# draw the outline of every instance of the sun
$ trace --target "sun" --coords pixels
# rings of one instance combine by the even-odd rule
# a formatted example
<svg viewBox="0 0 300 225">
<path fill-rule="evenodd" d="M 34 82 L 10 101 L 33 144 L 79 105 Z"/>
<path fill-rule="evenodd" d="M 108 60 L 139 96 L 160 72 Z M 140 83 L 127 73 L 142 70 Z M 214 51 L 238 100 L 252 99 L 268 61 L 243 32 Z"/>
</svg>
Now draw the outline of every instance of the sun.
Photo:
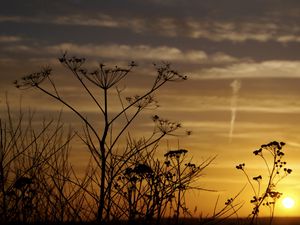
<svg viewBox="0 0 300 225">
<path fill-rule="evenodd" d="M 282 204 L 285 208 L 289 209 L 293 207 L 294 207 L 295 203 L 294 199 L 293 199 L 290 197 L 286 197 L 282 200 Z"/>
</svg>

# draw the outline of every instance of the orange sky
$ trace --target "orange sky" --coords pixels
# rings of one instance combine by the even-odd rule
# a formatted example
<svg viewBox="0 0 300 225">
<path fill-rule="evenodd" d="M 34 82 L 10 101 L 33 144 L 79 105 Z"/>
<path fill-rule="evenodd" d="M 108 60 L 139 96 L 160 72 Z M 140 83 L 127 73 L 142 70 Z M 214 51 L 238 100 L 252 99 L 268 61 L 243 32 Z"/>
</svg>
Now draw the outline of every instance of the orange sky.
<svg viewBox="0 0 300 225">
<path fill-rule="evenodd" d="M 212 156 L 218 156 L 203 177 L 202 184 L 205 188 L 218 190 L 218 193 L 191 193 L 198 206 L 198 212 L 211 213 L 218 195 L 220 195 L 220 204 L 240 191 L 247 182 L 235 165 L 245 162 L 252 176 L 256 176 L 264 170 L 262 161 L 257 160 L 252 151 L 273 140 L 282 141 L 287 143 L 284 149 L 289 167 L 293 169 L 293 173 L 281 182 L 279 191 L 296 199 L 296 206 L 290 211 L 278 207 L 277 215 L 300 216 L 300 176 L 299 172 L 300 150 L 300 53 L 300 11 L 300 2 L 272 0 L 272 4 L 268 1 L 195 1 L 141 1 L 133 0 L 119 1 L 115 0 L 101 4 L 96 1 L 49 1 L 44 4 L 29 1 L 6 1 L 0 9 L 0 78 L 0 97 L 1 111 L 3 113 L 6 91 L 13 109 L 17 107 L 21 95 L 24 108 L 28 106 L 36 110 L 38 114 L 50 116 L 62 108 L 47 97 L 31 90 L 23 92 L 14 88 L 12 82 L 27 73 L 38 71 L 42 65 L 51 65 L 54 69 L 55 79 L 61 86 L 64 94 L 84 111 L 91 118 L 95 118 L 97 111 L 78 91 L 77 86 L 66 77 L 70 75 L 56 60 L 66 49 L 70 54 L 88 58 L 88 65 L 93 67 L 100 61 L 110 65 L 125 65 L 132 60 L 136 61 L 139 65 L 128 78 L 126 85 L 126 94 L 139 93 L 150 85 L 155 72 L 152 63 L 166 61 L 188 76 L 188 81 L 169 84 L 156 95 L 161 107 L 156 111 L 145 111 L 136 126 L 140 133 L 147 132 L 151 127 L 151 115 L 158 114 L 173 120 L 182 122 L 184 129 L 192 130 L 194 135 L 179 140 L 180 147 L 188 149 L 196 162 Z M 248 186 L 239 199 L 246 204 L 241 211 L 241 216 L 249 213 L 249 188 Z M 177 149 L 178 141 L 173 139 L 161 145 L 162 151 L 168 147 Z M 65 121 L 77 127 L 76 119 L 66 112 Z M 234 92 L 231 84 L 235 81 L 240 83 L 240 87 Z M 117 105 L 111 104 L 112 110 L 118 110 Z"/>
</svg>

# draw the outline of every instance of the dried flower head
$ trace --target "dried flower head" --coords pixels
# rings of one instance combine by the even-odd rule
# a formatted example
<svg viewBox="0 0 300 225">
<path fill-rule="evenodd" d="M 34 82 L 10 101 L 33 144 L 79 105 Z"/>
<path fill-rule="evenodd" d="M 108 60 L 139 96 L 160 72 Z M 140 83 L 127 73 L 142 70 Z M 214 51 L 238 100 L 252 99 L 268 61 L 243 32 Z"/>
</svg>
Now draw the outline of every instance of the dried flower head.
<svg viewBox="0 0 300 225">
<path fill-rule="evenodd" d="M 29 74 L 25 76 L 24 76 L 19 80 L 14 81 L 15 86 L 18 88 L 23 89 L 27 89 L 32 87 L 37 86 L 43 82 L 46 78 L 50 76 L 52 70 L 48 65 L 47 67 L 43 67 L 40 72 L 37 72 Z"/>
</svg>

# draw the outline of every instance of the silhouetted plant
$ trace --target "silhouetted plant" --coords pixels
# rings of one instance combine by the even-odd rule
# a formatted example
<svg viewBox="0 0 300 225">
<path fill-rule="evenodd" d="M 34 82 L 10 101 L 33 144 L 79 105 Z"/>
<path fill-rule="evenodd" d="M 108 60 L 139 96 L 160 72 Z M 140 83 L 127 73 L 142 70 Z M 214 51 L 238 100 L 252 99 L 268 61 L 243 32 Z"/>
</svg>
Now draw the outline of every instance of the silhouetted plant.
<svg viewBox="0 0 300 225">
<path fill-rule="evenodd" d="M 243 191 L 245 187 L 244 187 L 233 197 L 228 198 L 223 204 L 221 208 L 218 207 L 219 201 L 219 195 L 217 198 L 212 215 L 207 215 L 206 217 L 200 216 L 200 225 L 204 225 L 228 224 L 225 222 L 233 216 L 236 216 L 235 225 L 242 225 L 244 224 L 242 220 L 241 221 L 238 215 L 238 211 L 242 208 L 243 204 L 242 202 L 237 202 L 238 197 Z"/>
<path fill-rule="evenodd" d="M 73 203 L 72 198 L 78 194 L 74 190 L 66 188 L 66 181 L 62 181 L 61 176 L 66 177 L 70 176 L 70 168 L 68 163 L 69 143 L 72 137 L 64 134 L 63 125 L 59 119 L 55 122 L 51 121 L 47 122 L 44 120 L 38 128 L 33 127 L 33 114 L 28 114 L 28 120 L 24 120 L 24 115 L 21 110 L 16 116 L 12 114 L 7 102 L 7 115 L 0 118 L 0 218 L 2 223 L 17 222 L 62 221 L 71 216 L 73 220 L 78 219 L 76 212 L 69 206 Z M 68 207 L 64 207 L 67 203 Z"/>
<path fill-rule="evenodd" d="M 86 175 L 84 184 L 80 182 L 79 186 L 83 185 L 82 190 L 89 195 L 92 200 L 96 201 L 97 208 L 96 217 L 99 222 L 110 220 L 112 207 L 116 205 L 112 196 L 114 182 L 122 173 L 130 160 L 136 155 L 143 151 L 151 146 L 157 146 L 160 140 L 167 135 L 169 135 L 181 127 L 179 123 L 176 123 L 154 116 L 155 129 L 150 137 L 144 139 L 141 145 L 137 146 L 132 145 L 130 140 L 129 127 L 140 113 L 145 109 L 156 109 L 158 106 L 153 94 L 166 83 L 172 81 L 179 81 L 186 80 L 187 78 L 171 68 L 169 64 L 155 65 L 156 72 L 157 74 L 149 90 L 142 94 L 124 98 L 121 91 L 117 85 L 128 76 L 137 65 L 132 61 L 127 68 L 123 68 L 117 67 L 111 68 L 99 63 L 99 67 L 93 70 L 89 70 L 84 67 L 85 63 L 85 59 L 76 57 L 68 57 L 65 53 L 59 60 L 61 64 L 67 68 L 79 83 L 83 90 L 95 105 L 101 115 L 101 119 L 97 121 L 91 120 L 85 115 L 83 108 L 78 108 L 65 98 L 57 86 L 52 76 L 52 70 L 48 67 L 43 68 L 41 72 L 33 73 L 25 76 L 15 83 L 16 87 L 21 89 L 34 88 L 53 98 L 64 105 L 80 118 L 85 127 L 85 135 L 78 135 L 87 146 L 94 162 L 89 165 L 93 167 Z M 119 97 L 121 109 L 117 113 L 111 110 L 109 106 L 111 95 Z M 118 148 L 122 138 L 127 139 L 127 143 L 122 152 Z M 122 125 L 120 129 L 113 125 L 118 123 Z M 115 88 L 116 91 L 113 95 L 110 89 Z M 94 186 L 98 186 L 98 192 L 94 190 Z M 93 88 L 89 85 L 94 85 L 97 90 Z M 99 89 L 103 95 L 99 96 Z"/>
<path fill-rule="evenodd" d="M 245 163 L 240 164 L 236 166 L 237 169 L 242 171 L 246 176 L 247 180 L 251 187 L 254 195 L 250 202 L 253 204 L 253 209 L 250 215 L 251 220 L 250 221 L 250 225 L 257 223 L 257 219 L 262 205 L 270 208 L 270 217 L 269 224 L 271 224 L 273 220 L 275 207 L 277 200 L 281 197 L 282 193 L 281 193 L 276 190 L 276 186 L 281 180 L 292 172 L 292 170 L 286 167 L 286 161 L 282 160 L 285 154 L 283 151 L 284 142 L 273 141 L 267 144 L 262 145 L 259 149 L 254 151 L 253 154 L 262 158 L 264 162 L 267 169 L 268 175 L 265 179 L 266 183 L 265 186 L 262 181 L 264 178 L 262 175 L 255 176 L 251 179 L 247 173 L 245 169 Z M 272 160 L 268 161 L 267 155 L 271 155 L 271 159 Z"/>
<path fill-rule="evenodd" d="M 144 221 L 144 223 L 153 223 L 160 224 L 162 218 L 169 216 L 178 225 L 180 215 L 191 215 L 187 207 L 185 200 L 185 192 L 192 189 L 203 190 L 197 182 L 203 171 L 211 162 L 215 158 L 210 158 L 198 165 L 192 163 L 190 158 L 185 157 L 188 151 L 184 149 L 178 150 L 171 150 L 166 153 L 164 162 L 155 158 L 154 150 L 143 156 L 138 156 L 139 160 L 132 161 L 122 174 L 114 185 L 117 191 L 117 195 L 120 200 L 119 204 L 124 211 L 124 214 L 130 222 L 139 221 Z"/>
</svg>

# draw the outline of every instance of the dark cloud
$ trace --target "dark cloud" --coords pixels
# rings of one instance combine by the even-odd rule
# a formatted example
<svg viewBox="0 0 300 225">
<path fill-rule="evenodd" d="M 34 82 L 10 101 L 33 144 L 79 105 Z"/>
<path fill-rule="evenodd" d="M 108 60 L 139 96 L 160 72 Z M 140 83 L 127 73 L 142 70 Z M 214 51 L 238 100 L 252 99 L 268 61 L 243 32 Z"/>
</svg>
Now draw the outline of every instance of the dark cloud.
<svg viewBox="0 0 300 225">
<path fill-rule="evenodd" d="M 58 38 L 67 39 L 78 43 L 83 39 L 88 42 L 94 42 L 97 37 L 100 43 L 108 40 L 127 43 L 131 40 L 156 43 L 158 39 L 167 39 L 174 43 L 174 37 L 179 45 L 182 41 L 196 39 L 200 42 L 207 40 L 214 42 L 230 42 L 235 43 L 252 41 L 265 43 L 271 41 L 283 44 L 300 41 L 299 10 L 300 3 L 296 1 L 281 1 L 277 0 L 253 1 L 240 0 L 218 1 L 184 1 L 180 0 L 174 1 L 140 1 L 134 0 L 122 1 L 118 0 L 106 1 L 76 1 L 72 0 L 58 1 L 41 1 L 31 0 L 27 1 L 6 1 L 1 9 L 0 20 L 1 29 L 4 35 L 13 35 L 17 34 L 31 36 L 37 39 L 44 39 L 43 35 L 50 41 Z"/>
<path fill-rule="evenodd" d="M 1 12 L 2 15 L 26 15 L 24 16 L 62 15 L 85 14 L 91 16 L 101 13 L 109 14 L 114 17 L 145 17 L 150 18 L 165 17 L 184 18 L 189 17 L 201 19 L 216 19 L 232 21 L 233 20 L 239 21 L 245 19 L 252 19 L 252 20 L 273 18 L 284 19 L 280 16 L 299 17 L 298 10 L 300 3 L 294 0 L 254 0 L 250 1 L 246 0 L 228 0 L 224 1 L 216 0 L 205 1 L 191 0 L 175 0 L 171 1 L 149 0 L 144 1 L 134 0 L 112 0 L 108 1 L 88 0 L 83 1 L 77 0 L 54 0 L 50 1 L 30 0 L 25 1 L 21 0 L 14 0 L 10 1 L 6 1 L 2 3 Z"/>
</svg>

